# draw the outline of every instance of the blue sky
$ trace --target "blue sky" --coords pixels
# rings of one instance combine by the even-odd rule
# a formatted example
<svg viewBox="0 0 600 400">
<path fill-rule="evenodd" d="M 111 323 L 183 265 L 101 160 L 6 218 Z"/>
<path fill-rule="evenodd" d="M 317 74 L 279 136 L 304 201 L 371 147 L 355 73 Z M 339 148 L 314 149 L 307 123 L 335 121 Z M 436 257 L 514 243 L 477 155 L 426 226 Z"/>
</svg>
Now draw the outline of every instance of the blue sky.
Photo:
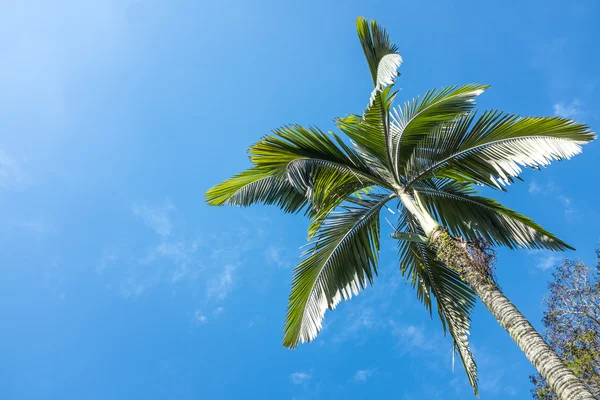
<svg viewBox="0 0 600 400">
<path fill-rule="evenodd" d="M 434 87 L 475 82 L 493 85 L 479 100 L 480 108 L 499 108 L 522 114 L 567 116 L 599 128 L 598 73 L 598 2 L 506 2 L 494 7 L 474 1 L 451 2 L 205 1 L 6 1 L 0 3 L 0 218 L 0 255 L 3 269 L 0 284 L 0 397 L 4 399 L 310 399 L 333 398 L 464 399 L 473 396 L 459 364 L 452 373 L 451 343 L 399 275 L 394 242 L 384 239 L 379 277 L 373 287 L 326 315 L 325 327 L 316 341 L 291 352 L 280 345 L 291 274 L 306 237 L 307 220 L 268 208 L 210 208 L 203 203 L 204 190 L 248 166 L 245 149 L 268 131 L 289 122 L 333 129 L 332 118 L 362 111 L 372 87 L 354 28 L 355 17 L 375 18 L 389 30 L 403 57 L 400 100 L 407 100 Z M 592 143 L 575 159 L 525 174 L 525 183 L 515 183 L 507 194 L 490 194 L 531 217 L 579 249 L 568 254 L 500 250 L 497 273 L 501 287 L 536 327 L 540 327 L 542 297 L 553 266 L 565 256 L 591 261 L 599 238 L 600 214 L 597 209 L 600 145 Z M 481 399 L 529 398 L 531 365 L 480 303 L 475 312 L 471 338 L 479 367 Z"/>
</svg>

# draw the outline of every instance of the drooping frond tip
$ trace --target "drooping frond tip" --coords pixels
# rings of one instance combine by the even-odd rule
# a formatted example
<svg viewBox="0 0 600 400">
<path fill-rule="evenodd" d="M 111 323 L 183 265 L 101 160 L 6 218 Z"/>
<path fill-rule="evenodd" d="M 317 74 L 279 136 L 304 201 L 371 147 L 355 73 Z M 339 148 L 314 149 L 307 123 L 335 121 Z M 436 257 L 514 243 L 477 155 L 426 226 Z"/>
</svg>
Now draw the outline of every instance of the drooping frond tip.
<svg viewBox="0 0 600 400">
<path fill-rule="evenodd" d="M 394 84 L 395 77 L 398 76 L 398 69 L 402 62 L 402 58 L 398 52 L 397 46 L 392 43 L 385 29 L 379 26 L 374 20 L 368 21 L 363 17 L 359 17 L 356 22 L 357 32 L 364 52 L 374 85 L 370 98 L 369 105 L 373 105 L 377 94 L 383 90 L 388 86 Z"/>
<path fill-rule="evenodd" d="M 415 189 L 426 204 L 432 215 L 455 236 L 462 237 L 468 240 L 483 238 L 494 245 L 499 246 L 505 246 L 512 249 L 522 248 L 561 251 L 573 248 L 549 232 L 529 218 L 516 212 L 489 198 L 477 196 L 477 192 L 469 182 L 460 182 L 448 179 L 429 179 L 420 181 L 415 185 Z"/>
<path fill-rule="evenodd" d="M 423 231 L 416 220 L 405 210 L 403 210 L 397 227 L 398 231 L 392 236 L 399 240 L 399 252 L 401 269 L 404 276 L 412 281 L 412 286 L 416 289 L 418 300 L 422 302 L 431 313 L 432 309 L 432 297 L 435 297 L 439 316 L 445 333 L 449 332 L 454 342 L 454 349 L 458 352 L 475 395 L 478 393 L 477 367 L 471 351 L 469 345 L 470 316 L 475 305 L 475 295 L 470 287 L 463 282 L 458 274 L 449 268 L 438 258 L 434 249 L 423 242 Z"/>
</svg>

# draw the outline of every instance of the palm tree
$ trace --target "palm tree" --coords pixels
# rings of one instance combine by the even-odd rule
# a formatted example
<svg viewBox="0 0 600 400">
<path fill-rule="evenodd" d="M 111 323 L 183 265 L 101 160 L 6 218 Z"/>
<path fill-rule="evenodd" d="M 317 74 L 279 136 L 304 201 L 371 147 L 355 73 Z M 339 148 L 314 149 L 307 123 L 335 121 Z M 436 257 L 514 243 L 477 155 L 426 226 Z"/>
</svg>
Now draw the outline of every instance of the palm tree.
<svg viewBox="0 0 600 400">
<path fill-rule="evenodd" d="M 490 245 L 523 248 L 563 250 L 572 248 L 528 218 L 489 198 L 478 196 L 474 185 L 502 189 L 520 175 L 522 166 L 536 168 L 581 153 L 581 145 L 596 138 L 587 126 L 559 117 L 522 117 L 498 111 L 486 111 L 477 116 L 474 100 L 489 86 L 474 84 L 432 90 L 398 108 L 391 106 L 397 93 L 392 90 L 401 58 L 385 31 L 374 22 L 359 18 L 357 22 L 358 35 L 375 86 L 364 114 L 336 119 L 337 126 L 347 137 L 346 141 L 333 132 L 326 133 L 314 127 L 285 126 L 264 137 L 249 149 L 252 167 L 213 187 L 205 194 L 209 205 L 249 206 L 256 203 L 273 204 L 290 213 L 303 212 L 310 217 L 309 246 L 294 273 L 284 329 L 284 346 L 291 348 L 314 339 L 320 330 L 326 309 L 334 309 L 342 299 L 347 300 L 371 283 L 376 275 L 380 240 L 380 212 L 396 201 L 400 219 L 393 236 L 398 239 L 401 271 L 412 283 L 418 297 L 431 313 L 433 297 L 445 332 L 449 332 L 474 390 L 477 395 L 477 369 L 467 341 L 471 315 L 477 295 L 506 330 L 561 399 L 593 399 L 592 395 L 563 364 L 526 319 L 498 288 L 490 269 Z"/>
</svg>

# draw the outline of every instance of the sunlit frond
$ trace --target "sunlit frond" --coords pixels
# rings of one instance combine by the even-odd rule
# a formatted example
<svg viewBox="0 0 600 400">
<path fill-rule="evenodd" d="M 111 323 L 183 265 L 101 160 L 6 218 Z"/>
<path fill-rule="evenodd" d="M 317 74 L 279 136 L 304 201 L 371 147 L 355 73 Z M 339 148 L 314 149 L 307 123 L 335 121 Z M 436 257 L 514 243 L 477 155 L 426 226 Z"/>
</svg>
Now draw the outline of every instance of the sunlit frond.
<svg viewBox="0 0 600 400">
<path fill-rule="evenodd" d="M 366 18 L 359 17 L 356 21 L 356 27 L 360 42 L 363 49 L 375 88 L 371 96 L 370 104 L 372 104 L 378 92 L 384 89 L 385 87 L 394 83 L 394 79 L 398 74 L 397 70 L 403 60 L 398 53 L 398 47 L 392 43 L 390 38 L 386 31 L 373 20 L 369 22 Z"/>
<path fill-rule="evenodd" d="M 576 123 L 571 120 L 558 117 L 522 117 L 497 111 L 488 111 L 476 119 L 474 114 L 467 115 L 451 124 L 432 130 L 418 145 L 407 167 L 408 184 L 432 176 L 454 178 L 495 187 L 511 182 L 522 173 L 521 167 L 539 168 L 547 165 L 554 160 L 568 159 L 581 152 L 581 145 L 593 140 L 595 136 L 586 125 Z"/>
<path fill-rule="evenodd" d="M 381 59 L 379 63 L 377 75 L 377 82 L 370 96 L 369 102 L 369 106 L 373 105 L 377 95 L 387 87 L 394 84 L 394 78 L 398 75 L 397 71 L 402 62 L 401 56 L 397 54 L 388 54 Z"/>
<path fill-rule="evenodd" d="M 392 196 L 369 195 L 369 199 L 356 199 L 342 207 L 342 211 L 331 213 L 323 223 L 312 241 L 312 246 L 304 253 L 302 262 L 295 268 L 284 331 L 284 345 L 293 348 L 300 342 L 306 342 L 314 339 L 322 327 L 322 322 L 326 309 L 334 309 L 342 299 L 347 300 L 364 288 L 368 282 L 372 282 L 375 275 L 379 250 L 379 211 Z"/>
<path fill-rule="evenodd" d="M 307 129 L 297 125 L 292 125 L 274 130 L 272 134 L 264 137 L 249 149 L 250 159 L 255 165 L 267 169 L 279 170 L 283 167 L 287 169 L 290 164 L 297 162 L 302 162 L 336 169 L 349 171 L 359 179 L 367 181 L 376 181 L 380 179 L 373 175 L 373 171 L 351 147 L 344 144 L 338 136 L 332 133 L 325 133 L 313 127 Z"/>
<path fill-rule="evenodd" d="M 419 181 L 415 188 L 433 216 L 448 228 L 453 235 L 467 239 L 483 238 L 495 245 L 500 245 L 515 248 L 546 249 L 560 251 L 572 248 L 529 218 L 516 212 L 489 198 L 478 196 L 476 191 L 470 184 L 446 179 Z"/>
<path fill-rule="evenodd" d="M 311 240 L 331 212 L 353 195 L 360 196 L 369 192 L 371 187 L 374 183 L 366 177 L 355 174 L 351 169 L 334 164 L 325 163 L 313 160 L 299 159 L 290 163 L 287 168 L 288 179 L 294 188 L 310 200 L 311 206 L 310 213 L 311 221 L 308 231 L 308 236 Z"/>
<path fill-rule="evenodd" d="M 475 105 L 475 98 L 490 86 L 487 85 L 470 84 L 458 87 L 454 86 L 428 91 L 422 99 L 416 98 L 393 111 L 390 123 L 390 133 L 388 146 L 391 152 L 397 175 L 404 174 L 403 168 L 412 155 L 416 146 L 425 137 L 435 128 L 440 125 L 457 119 L 472 110 Z"/>
<path fill-rule="evenodd" d="M 391 177 L 391 161 L 390 154 L 388 150 L 388 120 L 385 116 L 389 114 L 394 99 L 396 94 L 388 87 L 381 92 L 376 98 L 373 104 L 367 108 L 362 116 L 354 114 L 344 118 L 338 118 L 336 121 L 338 128 L 350 138 L 355 143 L 358 152 L 363 154 L 370 158 L 370 163 L 378 170 L 383 170 L 382 175 Z"/>
<path fill-rule="evenodd" d="M 255 204 L 263 204 L 276 205 L 286 212 L 293 213 L 297 212 L 303 209 L 308 205 L 308 201 L 305 196 L 298 192 L 288 180 L 285 171 L 279 171 L 257 167 L 253 167 L 234 176 L 227 180 L 222 182 L 210 189 L 206 193 L 206 200 L 209 205 L 218 206 L 228 205 L 243 206 L 249 206 Z"/>
</svg>

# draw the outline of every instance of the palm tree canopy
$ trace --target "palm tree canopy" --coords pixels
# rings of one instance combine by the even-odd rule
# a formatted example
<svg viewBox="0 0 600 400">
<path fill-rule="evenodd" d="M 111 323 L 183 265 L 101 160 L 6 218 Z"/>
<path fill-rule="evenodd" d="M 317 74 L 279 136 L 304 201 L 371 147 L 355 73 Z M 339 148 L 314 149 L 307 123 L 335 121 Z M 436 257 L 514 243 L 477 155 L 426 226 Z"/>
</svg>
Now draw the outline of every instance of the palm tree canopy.
<svg viewBox="0 0 600 400">
<path fill-rule="evenodd" d="M 315 338 L 321 328 L 325 311 L 359 293 L 376 277 L 380 240 L 380 210 L 403 193 L 409 193 L 443 226 L 452 234 L 466 239 L 483 238 L 492 244 L 511 248 L 570 249 L 568 245 L 530 219 L 488 198 L 478 196 L 475 186 L 485 186 L 502 190 L 521 174 L 523 167 L 540 168 L 555 160 L 567 159 L 581 152 L 581 145 L 596 138 L 587 126 L 560 117 L 523 117 L 498 111 L 475 112 L 475 98 L 490 86 L 473 84 L 430 90 L 421 98 L 413 99 L 394 109 L 394 79 L 402 59 L 385 30 L 375 22 L 358 18 L 357 30 L 374 86 L 365 113 L 337 119 L 336 126 L 346 137 L 314 128 L 291 125 L 275 130 L 252 146 L 249 151 L 252 167 L 208 190 L 205 199 L 211 205 L 249 206 L 256 203 L 273 204 L 290 213 L 304 212 L 311 220 L 309 231 L 310 243 L 294 273 L 284 329 L 284 345 L 291 348 Z M 477 371 L 468 343 L 470 315 L 475 303 L 475 295 L 455 272 L 441 262 L 427 243 L 424 227 L 398 202 L 401 209 L 397 232 L 401 270 L 417 292 L 417 296 L 431 313 L 433 297 L 444 329 L 450 333 L 473 388 L 477 391 Z"/>
</svg>

